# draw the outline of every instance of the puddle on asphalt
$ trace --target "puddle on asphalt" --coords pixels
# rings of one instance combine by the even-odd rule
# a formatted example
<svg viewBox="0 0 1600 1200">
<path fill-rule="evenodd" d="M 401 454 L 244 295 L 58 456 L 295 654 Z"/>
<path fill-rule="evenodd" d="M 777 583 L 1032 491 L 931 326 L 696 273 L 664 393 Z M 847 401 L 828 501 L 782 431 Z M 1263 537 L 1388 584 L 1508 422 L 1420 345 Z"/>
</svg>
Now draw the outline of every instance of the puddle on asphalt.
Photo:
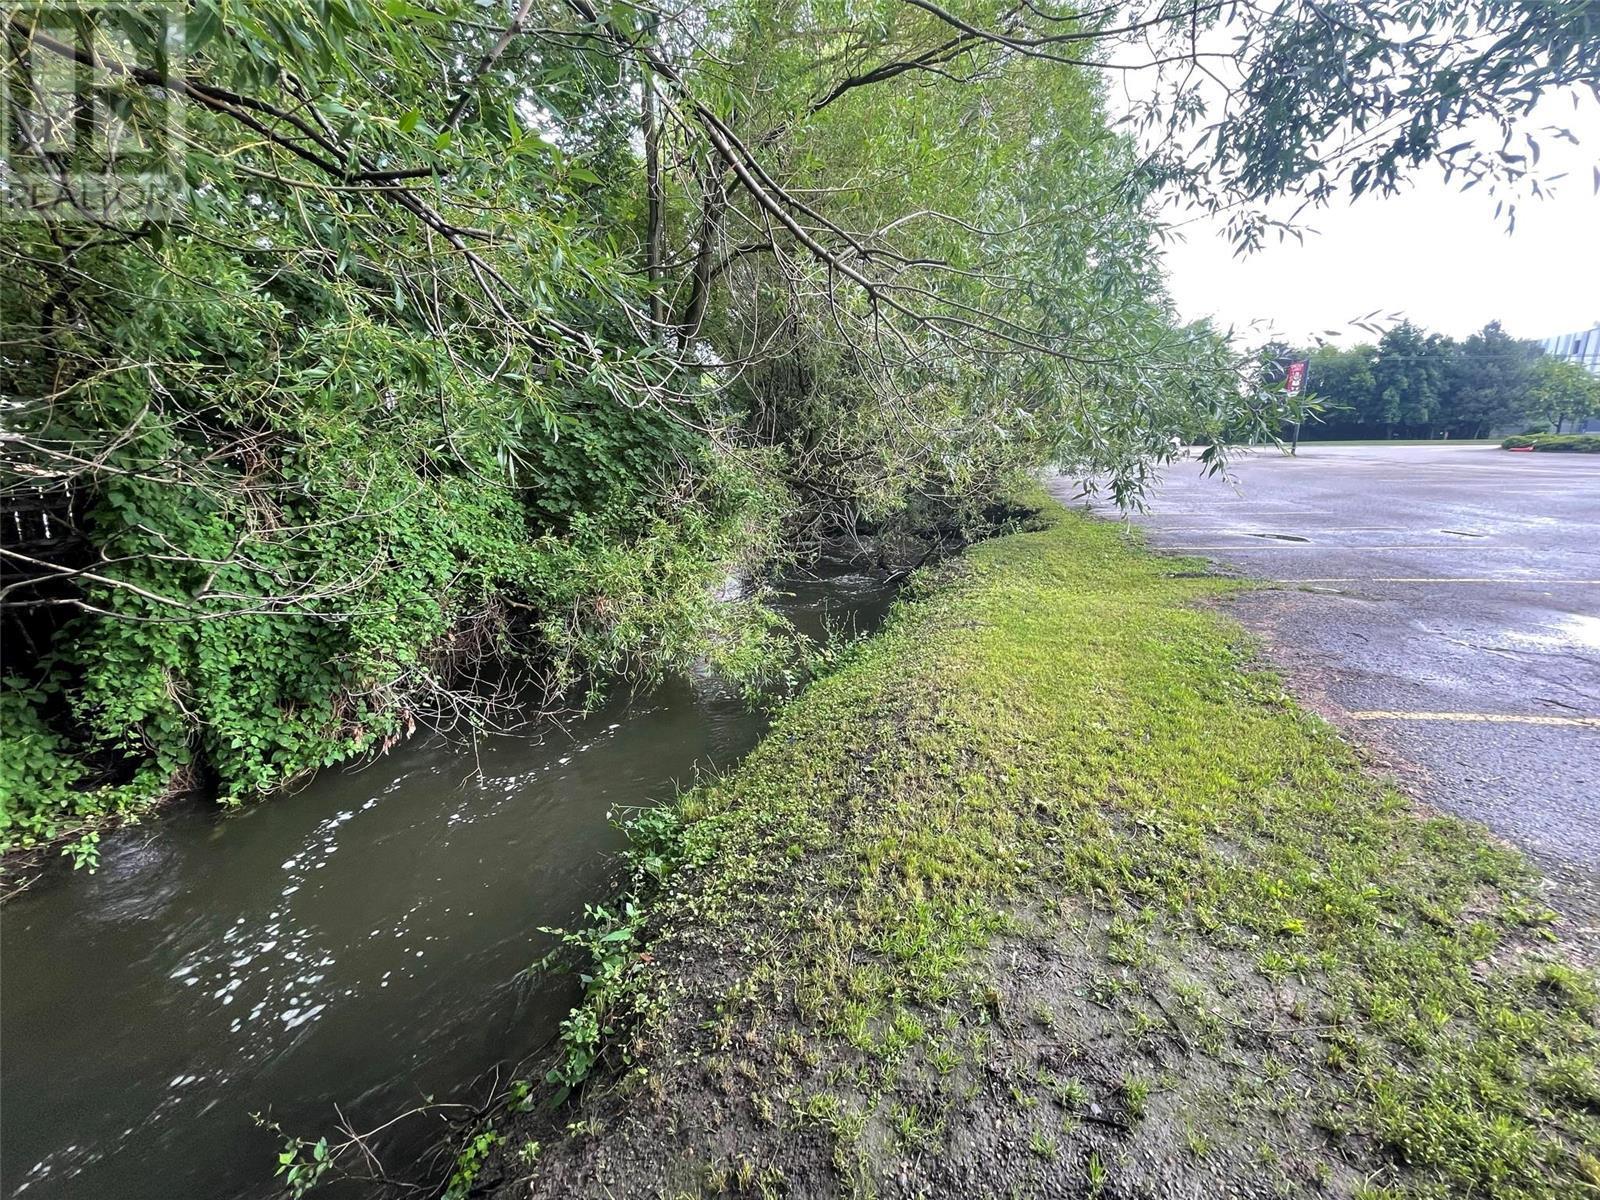
<svg viewBox="0 0 1600 1200">
<path fill-rule="evenodd" d="M 1514 641 L 1542 646 L 1575 647 L 1600 650 L 1600 616 L 1575 614 L 1552 626 L 1554 633 L 1526 633 L 1516 632 L 1510 635 Z"/>
<path fill-rule="evenodd" d="M 1291 534 L 1263 532 L 1256 532 L 1245 535 L 1257 538 L 1299 543 L 1309 543 L 1311 539 L 1303 536 Z"/>
</svg>

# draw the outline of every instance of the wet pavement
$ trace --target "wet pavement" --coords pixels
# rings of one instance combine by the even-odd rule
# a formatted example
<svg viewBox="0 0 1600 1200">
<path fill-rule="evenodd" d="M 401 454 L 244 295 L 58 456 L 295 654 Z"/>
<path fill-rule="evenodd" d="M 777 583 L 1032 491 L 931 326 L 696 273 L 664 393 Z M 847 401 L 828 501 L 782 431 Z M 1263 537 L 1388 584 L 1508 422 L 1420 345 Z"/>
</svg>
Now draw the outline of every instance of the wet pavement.
<svg viewBox="0 0 1600 1200">
<path fill-rule="evenodd" d="M 1483 445 L 1312 446 L 1293 459 L 1274 451 L 1253 451 L 1234 460 L 1232 484 L 1202 477 L 1197 463 L 1176 463 L 1136 520 L 1156 548 L 1205 556 L 1232 572 L 1279 582 L 1279 587 L 1242 594 L 1230 604 L 1233 613 L 1265 638 L 1302 695 L 1392 760 L 1423 800 L 1483 823 L 1530 853 L 1551 877 L 1549 902 L 1566 916 L 1586 958 L 1600 958 L 1600 456 L 1513 453 Z M 1059 498 L 1071 500 L 1076 486 L 1062 478 L 1053 485 Z M 1095 512 L 1117 516 L 1109 501 L 1095 501 Z"/>
</svg>

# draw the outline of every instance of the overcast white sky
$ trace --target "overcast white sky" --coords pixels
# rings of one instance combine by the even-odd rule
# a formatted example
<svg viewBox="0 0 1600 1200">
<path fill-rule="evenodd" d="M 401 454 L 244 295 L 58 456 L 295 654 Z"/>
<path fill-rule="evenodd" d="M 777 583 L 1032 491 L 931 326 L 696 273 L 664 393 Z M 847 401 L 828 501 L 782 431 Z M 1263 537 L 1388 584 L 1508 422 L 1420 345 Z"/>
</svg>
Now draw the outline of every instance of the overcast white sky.
<svg viewBox="0 0 1600 1200">
<path fill-rule="evenodd" d="M 1429 329 L 1460 337 L 1497 318 L 1517 337 L 1540 338 L 1587 328 L 1600 320 L 1600 197 L 1594 193 L 1591 168 L 1600 158 L 1600 106 L 1588 102 L 1576 113 L 1568 99 L 1552 100 L 1547 116 L 1579 137 L 1578 148 L 1541 137 L 1542 168 L 1571 171 L 1552 198 L 1520 201 L 1515 232 L 1510 237 L 1494 218 L 1495 201 L 1476 189 L 1462 194 L 1438 172 L 1421 173 L 1409 193 L 1391 198 L 1369 197 L 1309 214 L 1304 220 L 1320 232 L 1306 236 L 1305 244 L 1272 244 L 1245 259 L 1233 258 L 1232 246 L 1208 222 L 1187 225 L 1185 241 L 1167 251 L 1172 294 L 1184 319 L 1214 316 L 1222 326 L 1236 325 L 1247 343 L 1263 341 L 1271 332 L 1299 342 L 1340 329 L 1339 341 L 1370 340 L 1370 335 L 1346 327 L 1375 309 L 1398 313 Z M 1255 319 L 1268 323 L 1259 333 L 1242 328 Z"/>
</svg>

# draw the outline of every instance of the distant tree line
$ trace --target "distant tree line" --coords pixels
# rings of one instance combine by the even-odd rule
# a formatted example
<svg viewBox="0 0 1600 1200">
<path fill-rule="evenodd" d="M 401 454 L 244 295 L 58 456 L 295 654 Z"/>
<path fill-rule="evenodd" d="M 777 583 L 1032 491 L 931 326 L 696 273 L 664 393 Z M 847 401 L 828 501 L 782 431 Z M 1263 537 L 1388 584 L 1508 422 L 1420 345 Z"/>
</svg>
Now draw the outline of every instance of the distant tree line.
<svg viewBox="0 0 1600 1200">
<path fill-rule="evenodd" d="M 1574 362 L 1546 355 L 1537 342 L 1513 338 L 1495 321 L 1463 340 L 1428 332 L 1408 321 L 1385 331 L 1375 344 L 1324 345 L 1312 350 L 1276 344 L 1266 347 L 1265 358 L 1279 362 L 1309 359 L 1307 393 L 1319 410 L 1302 426 L 1301 438 L 1483 438 L 1498 430 L 1560 432 L 1600 412 L 1600 379 Z"/>
</svg>

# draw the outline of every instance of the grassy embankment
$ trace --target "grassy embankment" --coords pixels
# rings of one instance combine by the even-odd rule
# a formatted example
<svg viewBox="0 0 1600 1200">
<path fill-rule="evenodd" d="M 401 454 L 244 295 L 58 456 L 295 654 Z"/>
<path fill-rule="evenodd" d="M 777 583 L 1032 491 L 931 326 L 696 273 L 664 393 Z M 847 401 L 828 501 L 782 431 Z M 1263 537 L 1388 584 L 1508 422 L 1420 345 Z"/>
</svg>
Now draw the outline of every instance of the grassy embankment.
<svg viewBox="0 0 1600 1200">
<path fill-rule="evenodd" d="M 477 1184 L 519 1195 L 834 1194 L 1031 1195 L 1313 1195 L 1600 1196 L 1600 1097 L 1594 981 L 1556 958 L 1550 913 L 1530 897 L 1525 865 L 1472 827 L 1422 811 L 1368 772 L 1330 726 L 1294 705 L 1233 623 L 1195 605 L 1239 586 L 1129 546 L 1121 530 L 1048 506 L 1040 529 L 991 541 L 931 574 L 885 629 L 795 702 L 738 772 L 682 797 L 680 825 L 656 820 L 641 858 L 665 878 L 634 923 L 617 927 L 588 1010 L 573 1019 L 575 1064 L 583 1063 L 587 1021 L 619 1031 L 573 1115 L 502 1118 Z"/>
</svg>

